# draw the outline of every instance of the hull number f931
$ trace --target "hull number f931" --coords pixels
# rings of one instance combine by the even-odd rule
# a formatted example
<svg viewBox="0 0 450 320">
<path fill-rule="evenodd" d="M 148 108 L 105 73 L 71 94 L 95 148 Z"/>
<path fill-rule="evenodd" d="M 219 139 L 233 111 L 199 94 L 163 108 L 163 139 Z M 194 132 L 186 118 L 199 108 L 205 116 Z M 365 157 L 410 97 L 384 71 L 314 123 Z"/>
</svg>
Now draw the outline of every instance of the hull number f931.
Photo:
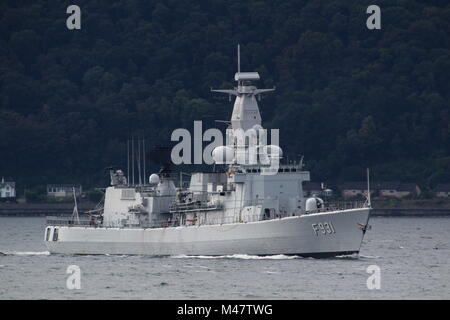
<svg viewBox="0 0 450 320">
<path fill-rule="evenodd" d="M 327 234 L 332 234 L 336 233 L 336 232 L 332 223 L 329 221 L 330 222 L 316 223 L 312 224 L 312 227 L 317 237 L 320 234 L 326 235 Z"/>
</svg>

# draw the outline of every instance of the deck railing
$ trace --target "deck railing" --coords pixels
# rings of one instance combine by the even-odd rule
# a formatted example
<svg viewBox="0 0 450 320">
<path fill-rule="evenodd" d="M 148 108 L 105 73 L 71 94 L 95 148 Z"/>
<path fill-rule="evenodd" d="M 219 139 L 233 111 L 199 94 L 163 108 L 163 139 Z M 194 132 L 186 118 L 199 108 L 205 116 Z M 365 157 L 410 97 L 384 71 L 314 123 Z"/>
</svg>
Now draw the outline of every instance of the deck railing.
<svg viewBox="0 0 450 320">
<path fill-rule="evenodd" d="M 321 208 L 307 212 L 307 214 L 332 211 L 348 210 L 353 209 L 363 208 L 367 207 L 367 202 L 363 201 L 350 201 L 352 202 L 346 201 L 348 202 L 329 202 L 325 203 L 323 208 Z"/>
<path fill-rule="evenodd" d="M 90 219 L 79 219 L 78 221 L 70 217 L 61 217 L 50 216 L 46 217 L 47 225 L 58 226 L 87 226 L 96 227 L 100 226 L 100 223 L 94 220 Z"/>
<path fill-rule="evenodd" d="M 191 219 L 184 219 L 181 221 L 178 219 L 171 219 L 154 220 L 144 225 L 126 225 L 125 228 L 153 228 L 170 227 L 185 226 L 216 225 L 251 222 L 278 219 L 290 216 L 285 213 L 272 213 L 269 217 L 264 215 L 264 213 L 251 215 L 245 214 L 228 217 L 208 217 L 206 212 L 206 216 L 201 214 L 197 218 Z M 106 225 L 92 219 L 81 219 L 76 222 L 73 218 L 61 217 L 47 217 L 47 225 L 60 226 L 64 226 L 105 227 L 119 227 L 116 225 Z M 305 214 L 309 214 L 345 210 L 363 208 L 367 207 L 367 203 L 362 201 L 354 201 L 352 202 L 341 202 L 325 203 L 324 207 L 319 209 L 310 211 Z"/>
</svg>

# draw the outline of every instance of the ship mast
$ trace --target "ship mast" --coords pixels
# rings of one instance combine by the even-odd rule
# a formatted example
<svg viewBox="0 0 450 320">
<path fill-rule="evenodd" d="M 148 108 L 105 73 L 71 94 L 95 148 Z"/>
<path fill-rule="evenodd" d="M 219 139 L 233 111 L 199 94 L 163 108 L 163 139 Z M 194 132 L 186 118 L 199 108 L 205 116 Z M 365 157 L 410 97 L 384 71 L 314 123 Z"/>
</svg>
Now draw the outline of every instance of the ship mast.
<svg viewBox="0 0 450 320">
<path fill-rule="evenodd" d="M 234 78 L 238 85 L 233 89 L 215 89 L 210 91 L 228 94 L 231 98 L 231 95 L 236 96 L 231 121 L 232 129 L 242 129 L 245 131 L 251 128 L 255 125 L 261 125 L 261 118 L 259 109 L 256 98 L 257 96 L 259 97 L 262 93 L 274 91 L 276 88 L 268 89 L 258 89 L 253 83 L 261 79 L 258 72 L 241 72 L 240 50 L 240 46 L 238 43 L 237 52 L 237 68 L 238 70 Z"/>
<path fill-rule="evenodd" d="M 371 200 L 370 183 L 370 172 L 368 167 L 367 169 L 367 204 L 370 209 L 371 207 Z"/>
<path fill-rule="evenodd" d="M 240 73 L 240 45 L 239 43 L 237 48 L 238 58 L 238 73 Z"/>
<path fill-rule="evenodd" d="M 76 194 L 75 187 L 73 187 L 74 206 L 74 207 L 72 215 L 72 221 L 77 222 L 75 223 L 80 224 L 78 209 L 76 197 Z"/>
</svg>

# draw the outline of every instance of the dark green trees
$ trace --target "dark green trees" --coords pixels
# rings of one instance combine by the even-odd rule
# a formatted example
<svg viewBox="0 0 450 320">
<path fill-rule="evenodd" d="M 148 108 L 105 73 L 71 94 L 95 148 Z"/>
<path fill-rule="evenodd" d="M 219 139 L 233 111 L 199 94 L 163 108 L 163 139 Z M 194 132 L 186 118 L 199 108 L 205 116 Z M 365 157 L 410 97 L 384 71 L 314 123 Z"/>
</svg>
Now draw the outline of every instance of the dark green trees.
<svg viewBox="0 0 450 320">
<path fill-rule="evenodd" d="M 229 100 L 210 94 L 210 87 L 233 87 L 236 44 L 241 43 L 243 71 L 259 71 L 265 88 L 276 85 L 277 91 L 261 100 L 260 106 L 266 127 L 279 128 L 284 151 L 292 159 L 303 154 L 314 179 L 362 179 L 367 165 L 378 178 L 412 180 L 424 184 L 448 182 L 448 160 L 450 156 L 450 48 L 450 5 L 445 1 L 379 1 L 382 17 L 382 30 L 366 29 L 366 9 L 370 2 L 357 0 L 305 1 L 241 1 L 133 0 L 109 2 L 77 1 L 83 13 L 81 30 L 66 30 L 65 4 L 50 4 L 42 0 L 20 3 L 2 0 L 0 7 L 0 175 L 15 177 L 18 182 L 30 185 L 51 182 L 78 182 L 88 186 L 104 184 L 102 168 L 110 164 L 126 165 L 126 140 L 133 134 L 146 137 L 149 145 L 166 145 L 174 128 L 190 128 L 194 120 L 204 120 L 205 128 L 214 124 L 213 119 L 228 119 L 232 113 Z"/>
</svg>

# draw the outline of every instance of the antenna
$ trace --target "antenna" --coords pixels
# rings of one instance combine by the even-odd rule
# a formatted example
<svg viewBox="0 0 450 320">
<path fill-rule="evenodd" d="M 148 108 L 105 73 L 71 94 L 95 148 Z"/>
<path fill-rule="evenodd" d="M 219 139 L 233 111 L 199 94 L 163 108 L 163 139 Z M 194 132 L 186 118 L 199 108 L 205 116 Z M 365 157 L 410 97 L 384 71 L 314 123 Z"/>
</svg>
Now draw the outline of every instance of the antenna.
<svg viewBox="0 0 450 320">
<path fill-rule="evenodd" d="M 145 155 L 145 139 L 143 139 L 143 169 L 144 173 L 143 180 L 145 186 L 146 182 L 146 166 L 145 161 L 146 163 L 145 157 L 146 153 Z"/>
<path fill-rule="evenodd" d="M 130 142 L 128 138 L 127 143 L 127 183 L 129 186 L 130 182 L 130 156 L 129 158 L 130 149 L 129 142 Z"/>
<path fill-rule="evenodd" d="M 132 137 L 132 158 L 131 156 L 132 164 L 132 185 L 134 186 L 135 183 L 134 178 L 135 177 L 134 170 L 134 137 Z"/>
<path fill-rule="evenodd" d="M 368 206 L 369 208 L 371 207 L 371 203 L 370 186 L 370 172 L 368 167 L 367 170 L 367 189 L 368 197 L 367 195 Z"/>
<path fill-rule="evenodd" d="M 80 222 L 79 217 L 77 204 L 76 195 L 75 187 L 73 187 L 74 204 L 74 207 L 72 217 L 72 221 L 76 221 L 78 225 Z"/>
<path fill-rule="evenodd" d="M 237 48 L 238 60 L 238 73 L 240 73 L 240 45 L 239 43 Z"/>
<path fill-rule="evenodd" d="M 142 184 L 141 175 L 141 150 L 140 141 L 138 138 L 138 146 L 137 157 L 138 175 L 138 182 L 140 186 Z"/>
</svg>

